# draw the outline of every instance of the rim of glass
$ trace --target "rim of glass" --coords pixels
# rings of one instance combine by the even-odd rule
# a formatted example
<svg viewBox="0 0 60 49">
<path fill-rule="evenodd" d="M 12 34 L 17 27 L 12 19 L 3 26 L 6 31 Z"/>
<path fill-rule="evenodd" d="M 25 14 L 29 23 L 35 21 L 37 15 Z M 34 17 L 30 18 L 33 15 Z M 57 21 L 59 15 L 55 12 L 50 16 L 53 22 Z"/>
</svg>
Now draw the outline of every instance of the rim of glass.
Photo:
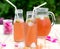
<svg viewBox="0 0 60 49">
<path fill-rule="evenodd" d="M 45 10 L 46 11 L 50 10 L 48 8 L 44 8 L 40 7 L 42 8 L 38 8 L 34 11 L 37 12 L 38 11 L 39 12 Z"/>
<path fill-rule="evenodd" d="M 2 21 L 14 21 L 11 19 L 5 19 Z"/>
</svg>

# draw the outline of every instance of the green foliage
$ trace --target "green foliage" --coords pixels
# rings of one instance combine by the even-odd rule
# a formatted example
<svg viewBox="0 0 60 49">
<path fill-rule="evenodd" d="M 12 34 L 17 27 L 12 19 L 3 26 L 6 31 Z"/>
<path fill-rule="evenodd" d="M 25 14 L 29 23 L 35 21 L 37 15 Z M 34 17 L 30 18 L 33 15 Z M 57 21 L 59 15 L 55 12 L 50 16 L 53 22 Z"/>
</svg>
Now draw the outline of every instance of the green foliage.
<svg viewBox="0 0 60 49">
<path fill-rule="evenodd" d="M 10 0 L 12 3 L 16 5 L 18 9 L 23 9 L 24 11 L 24 19 L 26 19 L 26 15 L 25 17 L 26 11 L 32 10 L 34 6 L 37 6 L 45 2 L 47 2 L 47 5 L 43 6 L 49 8 L 50 11 L 54 12 L 56 16 L 59 16 L 60 14 L 60 10 L 59 12 L 60 8 L 60 0 Z M 0 0 L 0 17 L 9 18 L 14 17 L 14 9 L 15 11 L 14 7 L 12 7 L 8 2 L 7 4 L 6 0 Z"/>
</svg>

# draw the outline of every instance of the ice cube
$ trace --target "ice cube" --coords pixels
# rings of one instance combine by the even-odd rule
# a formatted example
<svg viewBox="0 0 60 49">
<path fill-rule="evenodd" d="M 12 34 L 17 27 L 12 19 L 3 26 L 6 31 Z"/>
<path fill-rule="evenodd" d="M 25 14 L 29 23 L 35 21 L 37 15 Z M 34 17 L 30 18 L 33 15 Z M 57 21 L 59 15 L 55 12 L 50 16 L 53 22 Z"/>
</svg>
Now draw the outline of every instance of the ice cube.
<svg viewBox="0 0 60 49">
<path fill-rule="evenodd" d="M 31 26 L 34 24 L 31 22 L 29 22 L 28 25 Z"/>
<path fill-rule="evenodd" d="M 24 48 L 25 47 L 25 43 L 24 42 L 20 42 L 19 45 L 20 48 Z"/>
<path fill-rule="evenodd" d="M 32 48 L 35 48 L 36 46 L 35 42 L 34 44 L 33 42 L 31 45 Z"/>
</svg>

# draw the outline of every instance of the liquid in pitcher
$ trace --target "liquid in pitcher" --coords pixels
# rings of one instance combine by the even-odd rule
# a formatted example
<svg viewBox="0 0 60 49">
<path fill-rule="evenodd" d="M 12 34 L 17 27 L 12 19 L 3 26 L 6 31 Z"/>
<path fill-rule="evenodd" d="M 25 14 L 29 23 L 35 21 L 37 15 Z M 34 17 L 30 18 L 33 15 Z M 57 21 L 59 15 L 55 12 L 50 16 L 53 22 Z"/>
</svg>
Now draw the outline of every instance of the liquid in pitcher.
<svg viewBox="0 0 60 49">
<path fill-rule="evenodd" d="M 38 18 L 35 19 L 35 20 L 37 24 L 37 29 L 38 31 L 37 32 L 38 36 L 47 36 L 49 33 L 51 29 L 51 23 L 49 18 L 48 17 L 44 17 L 44 19 Z"/>
</svg>

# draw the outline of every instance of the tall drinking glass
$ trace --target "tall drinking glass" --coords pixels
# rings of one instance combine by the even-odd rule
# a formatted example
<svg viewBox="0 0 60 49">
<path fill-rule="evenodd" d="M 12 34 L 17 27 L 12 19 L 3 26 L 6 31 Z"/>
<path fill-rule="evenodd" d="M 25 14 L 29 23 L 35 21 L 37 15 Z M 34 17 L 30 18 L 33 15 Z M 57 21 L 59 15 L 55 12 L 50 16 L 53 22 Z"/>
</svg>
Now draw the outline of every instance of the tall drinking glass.
<svg viewBox="0 0 60 49">
<path fill-rule="evenodd" d="M 26 46 L 32 48 L 30 47 L 35 47 L 36 49 L 36 43 L 37 45 L 36 41 L 37 43 L 37 26 L 35 22 L 34 24 L 34 20 L 32 18 L 32 11 L 28 11 L 27 14 L 26 25 L 27 23 L 26 30 L 26 36 L 25 40 Z"/>
<path fill-rule="evenodd" d="M 17 9 L 17 11 L 15 11 L 15 15 L 14 24 L 14 41 L 17 42 L 23 42 L 24 40 L 24 25 L 23 14 L 23 10 L 21 9 Z"/>
</svg>

